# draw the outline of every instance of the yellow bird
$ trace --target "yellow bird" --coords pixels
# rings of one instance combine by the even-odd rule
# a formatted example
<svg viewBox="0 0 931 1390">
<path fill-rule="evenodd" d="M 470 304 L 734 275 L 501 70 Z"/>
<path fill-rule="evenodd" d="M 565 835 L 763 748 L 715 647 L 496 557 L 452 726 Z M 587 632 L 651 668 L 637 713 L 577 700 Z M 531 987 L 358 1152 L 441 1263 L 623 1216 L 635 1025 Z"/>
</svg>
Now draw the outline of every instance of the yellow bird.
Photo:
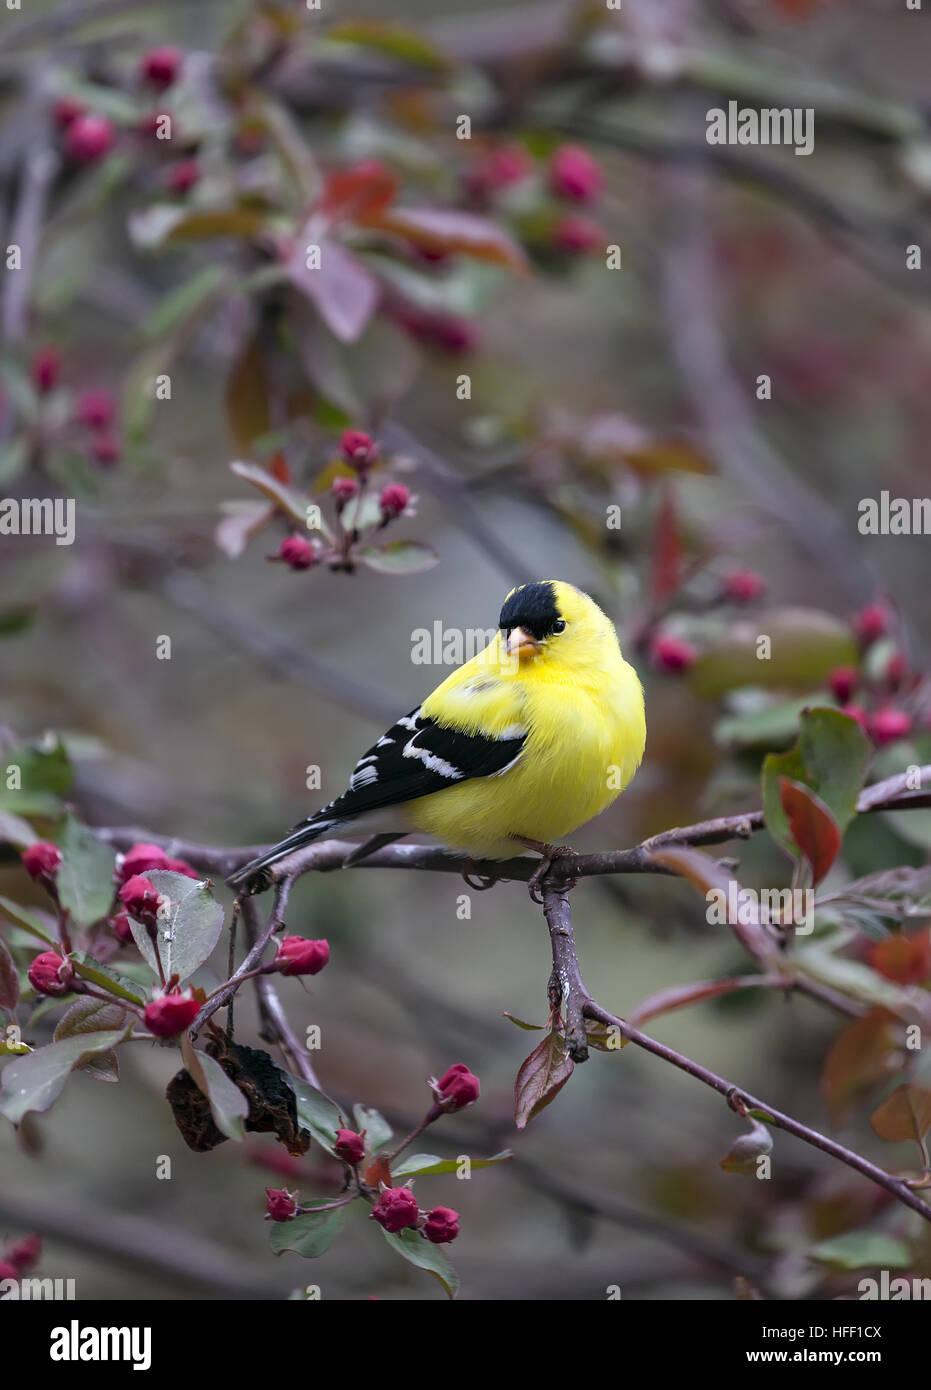
<svg viewBox="0 0 931 1390">
<path fill-rule="evenodd" d="M 412 831 L 428 832 L 446 847 L 473 858 L 509 859 L 522 844 L 542 853 L 544 871 L 558 849 L 554 843 L 605 809 L 629 783 L 642 759 L 646 735 L 643 691 L 635 670 L 623 659 L 613 624 L 590 597 L 566 582 L 548 580 L 519 586 L 507 594 L 495 638 L 482 652 L 456 670 L 418 707 L 397 722 L 357 763 L 345 792 L 295 828 L 288 837 L 230 877 L 231 886 L 255 892 L 268 885 L 267 868 L 306 844 L 347 827 L 379 834 L 353 857 Z"/>
</svg>

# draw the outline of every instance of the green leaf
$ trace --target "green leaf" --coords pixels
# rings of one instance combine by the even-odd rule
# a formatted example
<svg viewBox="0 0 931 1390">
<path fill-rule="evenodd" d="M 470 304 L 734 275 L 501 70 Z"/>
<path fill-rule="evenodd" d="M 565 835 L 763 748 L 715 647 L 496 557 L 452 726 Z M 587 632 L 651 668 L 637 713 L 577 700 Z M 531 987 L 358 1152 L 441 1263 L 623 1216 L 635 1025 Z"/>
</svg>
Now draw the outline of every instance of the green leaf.
<svg viewBox="0 0 931 1390">
<path fill-rule="evenodd" d="M 524 1021 L 508 1011 L 503 1011 L 503 1016 L 520 1029 L 528 1031 L 543 1031 L 547 1029 L 548 1025 L 538 1025 Z"/>
<path fill-rule="evenodd" d="M 194 1082 L 208 1101 L 214 1121 L 222 1133 L 232 1140 L 241 1141 L 245 1138 L 244 1122 L 249 1112 L 249 1104 L 244 1094 L 234 1083 L 216 1060 L 205 1052 L 196 1049 L 188 1031 L 182 1035 L 181 1051 L 185 1067 Z"/>
<path fill-rule="evenodd" d="M 117 974 L 87 954 L 72 957 L 72 963 L 76 974 L 116 997 L 143 1006 L 146 1002 L 144 994 L 136 985 Z"/>
<path fill-rule="evenodd" d="M 139 337 L 145 342 L 150 342 L 177 329 L 203 308 L 207 302 L 218 293 L 226 278 L 225 267 L 213 264 L 204 268 L 167 294 L 143 320 L 138 329 Z"/>
<path fill-rule="evenodd" d="M 877 1232 L 853 1231 L 823 1241 L 808 1252 L 811 1259 L 841 1270 L 853 1270 L 863 1268 L 888 1268 L 909 1266 L 912 1261 L 908 1246 L 897 1238 Z"/>
<path fill-rule="evenodd" d="M 244 240 L 252 240 L 266 228 L 267 216 L 262 210 L 244 203 L 224 208 L 190 210 L 178 204 L 157 203 L 131 214 L 128 221 L 130 236 L 135 246 L 141 249 L 154 249 L 167 243 L 228 237 Z"/>
<path fill-rule="evenodd" d="M 763 748 L 768 751 L 792 743 L 796 735 L 802 711 L 815 703 L 821 705 L 829 696 L 807 694 L 790 701 L 782 701 L 726 716 L 714 726 L 714 739 L 719 746 L 737 749 Z"/>
<path fill-rule="evenodd" d="M 95 1033 L 80 1033 L 39 1048 L 6 1065 L 0 1083 L 0 1112 L 14 1124 L 19 1124 L 27 1113 L 47 1110 L 62 1092 L 70 1074 L 85 1059 L 95 1054 L 107 1052 L 123 1040 L 126 1030 L 121 1028 L 105 1030 Z"/>
<path fill-rule="evenodd" d="M 125 1010 L 116 1004 L 112 1004 L 90 997 L 75 1000 L 67 1010 L 58 1023 L 54 1031 L 54 1041 L 58 1042 L 71 1037 L 93 1034 L 108 1030 L 117 1031 L 125 1031 L 127 1027 L 132 1025 L 132 1020 Z"/>
<path fill-rule="evenodd" d="M 57 879 L 59 897 L 62 907 L 70 911 L 73 922 L 80 926 L 88 926 L 107 915 L 113 899 L 113 882 L 114 852 L 79 821 L 69 815 L 57 842 L 63 857 Z"/>
<path fill-rule="evenodd" d="M 397 540 L 378 547 L 370 546 L 362 547 L 358 553 L 360 559 L 371 569 L 377 572 L 397 575 L 417 573 L 430 569 L 438 563 L 438 555 L 432 547 L 422 542 Z"/>
<path fill-rule="evenodd" d="M 355 1127 L 358 1132 L 366 1131 L 366 1135 L 368 1148 L 371 1153 L 376 1153 L 384 1147 L 393 1135 L 393 1130 L 387 1121 L 377 1109 L 359 1104 L 354 1106 L 353 1113 Z"/>
<path fill-rule="evenodd" d="M 406 1260 L 417 1267 L 425 1270 L 439 1280 L 451 1299 L 455 1297 L 459 1286 L 458 1277 L 441 1247 L 428 1241 L 414 1229 L 409 1228 L 397 1234 L 388 1232 L 379 1226 L 382 1234 L 390 1246 L 394 1249 Z"/>
<path fill-rule="evenodd" d="M 567 1050 L 564 1037 L 555 1028 L 538 1045 L 522 1064 L 518 1072 L 515 1084 L 515 1122 L 518 1129 L 524 1129 L 529 1121 L 552 1102 L 574 1071 L 574 1063 Z"/>
<path fill-rule="evenodd" d="M 751 1123 L 751 1131 L 741 1135 L 735 1140 L 727 1154 L 720 1161 L 720 1167 L 726 1172 L 747 1176 L 756 1177 L 759 1171 L 757 1160 L 771 1153 L 773 1146 L 773 1138 L 765 1126 L 754 1119 Z"/>
<path fill-rule="evenodd" d="M 44 740 L 39 744 L 20 745 L 9 751 L 0 765 L 0 806 L 20 816 L 41 815 L 57 815 L 60 809 L 60 799 L 69 788 L 72 780 L 72 770 L 64 744 L 58 738 Z"/>
<path fill-rule="evenodd" d="M 0 909 L 15 923 L 50 947 L 58 946 L 55 938 L 40 920 L 31 912 L 4 896 L 0 895 Z"/>
<path fill-rule="evenodd" d="M 0 936 L 0 1007 L 10 1012 L 15 1009 L 19 1000 L 19 978 L 15 962 L 5 941 Z"/>
<path fill-rule="evenodd" d="M 336 1106 L 325 1096 L 306 1081 L 288 1074 L 287 1079 L 296 1096 L 297 1104 L 298 1123 L 300 1127 L 306 1128 L 325 1151 L 333 1156 L 337 1130 L 343 1127 L 342 1117 Z"/>
<path fill-rule="evenodd" d="M 301 527 L 306 527 L 308 502 L 295 493 L 270 473 L 257 465 L 242 461 L 235 461 L 229 465 L 232 472 L 252 485 Z"/>
<path fill-rule="evenodd" d="M 153 870 L 146 874 L 160 896 L 169 901 L 166 912 L 159 911 L 157 927 L 158 955 L 166 978 L 176 973 L 182 982 L 194 973 L 212 954 L 222 930 L 224 915 L 222 907 L 211 895 L 205 883 L 169 870 Z M 130 919 L 133 937 L 142 955 L 154 973 L 158 975 L 158 963 L 152 942 L 144 926 Z"/>
<path fill-rule="evenodd" d="M 762 790 L 764 817 L 767 828 L 779 844 L 791 854 L 797 856 L 798 852 L 781 799 L 779 780 L 781 776 L 802 784 L 814 791 L 832 814 L 842 835 L 856 812 L 856 804 L 871 756 L 871 745 L 856 721 L 837 709 L 818 707 L 804 712 L 801 717 L 798 741 L 792 749 L 782 754 L 771 754 L 763 761 Z"/>
<path fill-rule="evenodd" d="M 396 1180 L 413 1176 L 457 1173 L 461 1168 L 460 1159 L 444 1159 L 436 1155 L 424 1154 L 414 1154 L 392 1168 L 392 1178 Z M 511 1150 L 505 1150 L 487 1159 L 470 1159 L 470 1167 L 474 1169 L 487 1167 L 514 1158 Z"/>
<path fill-rule="evenodd" d="M 687 679 L 692 690 L 701 698 L 713 700 L 733 689 L 746 686 L 785 687 L 810 690 L 823 684 L 830 672 L 837 666 L 856 665 L 858 657 L 855 642 L 846 624 L 818 610 L 788 608 L 769 612 L 757 618 L 740 618 L 733 622 L 705 647 L 689 671 Z M 763 633 L 771 639 L 771 660 L 761 660 L 757 658 L 758 640 Z"/>
<path fill-rule="evenodd" d="M 331 1210 L 300 1213 L 289 1221 L 271 1223 L 270 1242 L 273 1251 L 277 1254 L 292 1251 L 306 1258 L 315 1258 L 323 1254 L 341 1231 L 349 1204 L 347 1203 Z M 321 1202 L 310 1202 L 302 1205 L 316 1206 L 325 1204 Z"/>
<path fill-rule="evenodd" d="M 414 29 L 393 22 L 374 19 L 346 20 L 331 27 L 324 36 L 324 43 L 337 43 L 365 47 L 407 64 L 439 70 L 447 68 L 450 62 L 435 45 Z"/>
</svg>

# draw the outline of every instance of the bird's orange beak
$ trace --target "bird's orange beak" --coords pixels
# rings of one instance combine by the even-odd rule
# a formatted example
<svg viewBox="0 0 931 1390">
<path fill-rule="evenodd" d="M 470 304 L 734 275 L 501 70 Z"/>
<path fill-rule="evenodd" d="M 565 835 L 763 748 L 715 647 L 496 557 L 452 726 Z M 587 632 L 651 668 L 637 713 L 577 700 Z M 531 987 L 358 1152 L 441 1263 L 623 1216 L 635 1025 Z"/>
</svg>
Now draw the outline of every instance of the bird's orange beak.
<svg viewBox="0 0 931 1390">
<path fill-rule="evenodd" d="M 540 643 L 522 627 L 516 627 L 509 632 L 506 646 L 506 650 L 509 655 L 516 655 L 518 661 L 526 661 L 540 652 Z"/>
</svg>

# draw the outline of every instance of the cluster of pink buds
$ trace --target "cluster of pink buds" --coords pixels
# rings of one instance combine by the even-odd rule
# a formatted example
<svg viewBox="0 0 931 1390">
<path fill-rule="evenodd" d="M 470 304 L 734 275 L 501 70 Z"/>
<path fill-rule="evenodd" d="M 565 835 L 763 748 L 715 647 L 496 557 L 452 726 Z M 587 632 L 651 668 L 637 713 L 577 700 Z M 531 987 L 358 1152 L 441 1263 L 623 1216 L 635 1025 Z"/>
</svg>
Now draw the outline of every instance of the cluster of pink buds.
<svg viewBox="0 0 931 1390">
<path fill-rule="evenodd" d="M 860 665 L 836 667 L 828 676 L 828 685 L 838 704 L 857 722 L 878 748 L 907 739 L 915 729 L 916 717 L 909 708 L 909 697 L 918 685 L 920 677 L 911 671 L 904 651 L 896 645 L 896 619 L 891 610 L 883 602 L 874 602 L 859 610 L 851 620 L 851 627 L 857 639 L 861 654 Z"/>
</svg>

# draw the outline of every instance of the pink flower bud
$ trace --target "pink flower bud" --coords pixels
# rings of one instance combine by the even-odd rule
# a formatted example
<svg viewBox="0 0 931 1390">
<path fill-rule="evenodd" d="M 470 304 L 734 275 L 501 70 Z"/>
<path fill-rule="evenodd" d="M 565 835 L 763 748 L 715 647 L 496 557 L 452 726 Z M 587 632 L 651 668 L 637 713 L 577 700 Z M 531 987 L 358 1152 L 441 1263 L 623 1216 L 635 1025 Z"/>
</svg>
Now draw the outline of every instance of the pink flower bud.
<svg viewBox="0 0 931 1390">
<path fill-rule="evenodd" d="M 178 48 L 170 46 L 162 46 L 151 50 L 142 56 L 139 66 L 140 77 L 150 86 L 158 90 L 165 90 L 176 81 L 182 68 L 183 56 Z"/>
<path fill-rule="evenodd" d="M 0 1280 L 18 1280 L 20 1276 L 19 1270 L 10 1262 L 6 1260 L 0 1260 Z"/>
<path fill-rule="evenodd" d="M 22 855 L 23 866 L 32 878 L 47 884 L 54 883 L 59 868 L 62 862 L 62 855 L 56 846 L 47 842 L 37 842 L 27 848 Z"/>
<path fill-rule="evenodd" d="M 552 236 L 554 245 L 560 250 L 569 254 L 588 254 L 606 246 L 606 235 L 600 225 L 585 217 L 575 214 L 567 214 L 559 219 L 553 229 Z"/>
<path fill-rule="evenodd" d="M 53 951 L 47 951 L 35 957 L 28 968 L 28 979 L 37 993 L 56 997 L 62 996 L 69 992 L 74 970 L 70 962 Z"/>
<path fill-rule="evenodd" d="M 442 1098 L 440 1103 L 445 1111 L 455 1112 L 473 1103 L 478 1099 L 480 1092 L 480 1081 L 463 1063 L 456 1063 L 438 1080 L 436 1088 Z"/>
<path fill-rule="evenodd" d="M 295 570 L 307 570 L 317 563 L 318 559 L 317 549 L 311 542 L 300 536 L 293 535 L 285 538 L 282 542 L 276 555 L 272 558 L 282 561 Z"/>
<path fill-rule="evenodd" d="M 135 874 L 127 880 L 119 891 L 118 897 L 130 915 L 146 925 L 155 925 L 159 907 L 162 900 L 151 881 L 143 875 Z"/>
<path fill-rule="evenodd" d="M 748 569 L 737 569 L 729 573 L 723 580 L 723 590 L 725 597 L 734 602 L 749 602 L 759 598 L 766 590 L 766 581 L 759 573 Z"/>
<path fill-rule="evenodd" d="M 358 495 L 358 484 L 356 480 L 348 477 L 336 477 L 333 481 L 331 489 L 338 515 L 342 512 L 347 503 Z"/>
<path fill-rule="evenodd" d="M 678 673 L 688 669 L 695 661 L 698 654 L 696 648 L 690 643 L 672 635 L 657 635 L 653 640 L 650 647 L 651 660 L 658 668 L 670 672 Z"/>
<path fill-rule="evenodd" d="M 10 1264 L 21 1274 L 27 1273 L 37 1265 L 42 1253 L 42 1240 L 38 1235 L 30 1234 L 15 1243 L 7 1252 L 7 1258 Z"/>
<path fill-rule="evenodd" d="M 349 1129 L 338 1129 L 336 1136 L 336 1142 L 334 1146 L 334 1152 L 336 1156 L 351 1164 L 357 1164 L 362 1158 L 365 1151 L 365 1144 L 361 1135 Z"/>
<path fill-rule="evenodd" d="M 142 875 L 152 870 L 167 868 L 167 858 L 163 849 L 157 845 L 141 842 L 134 845 L 124 854 L 117 857 L 115 876 L 117 882 L 124 883 L 130 878 L 136 875 Z"/>
<path fill-rule="evenodd" d="M 913 722 L 911 716 L 903 710 L 890 706 L 873 714 L 869 721 L 868 731 L 877 745 L 883 746 L 906 737 L 911 733 Z"/>
<path fill-rule="evenodd" d="M 42 394 L 47 394 L 56 386 L 60 373 L 60 355 L 57 349 L 50 347 L 39 350 L 35 355 L 31 364 L 31 376 L 36 389 Z"/>
<path fill-rule="evenodd" d="M 287 936 L 281 941 L 274 962 L 278 972 L 285 975 L 317 975 L 327 964 L 331 956 L 327 940 L 313 940 L 297 936 Z"/>
<path fill-rule="evenodd" d="M 150 1032 L 159 1037 L 174 1037 L 189 1027 L 199 1012 L 200 1006 L 190 988 L 183 992 L 177 990 L 166 993 L 159 993 L 145 1006 L 144 1021 Z"/>
<path fill-rule="evenodd" d="M 166 172 L 165 181 L 168 191 L 181 197 L 192 189 L 199 180 L 201 172 L 199 161 L 195 158 L 189 158 L 172 165 Z"/>
<path fill-rule="evenodd" d="M 873 603 L 863 608 L 854 616 L 853 623 L 854 630 L 863 645 L 867 646 L 889 631 L 889 614 L 886 608 L 880 603 Z"/>
<path fill-rule="evenodd" d="M 604 183 L 604 176 L 600 167 L 584 147 L 573 145 L 562 145 L 552 156 L 549 168 L 550 187 L 559 196 L 574 201 L 586 203 L 593 201 L 602 190 Z"/>
<path fill-rule="evenodd" d="M 386 523 L 400 516 L 404 511 L 410 500 L 410 493 L 408 488 L 402 484 L 396 483 L 389 483 L 382 489 L 379 500 L 382 521 Z"/>
<path fill-rule="evenodd" d="M 292 1220 L 297 1213 L 297 1203 L 293 1194 L 286 1189 L 274 1189 L 266 1188 L 266 1207 L 267 1217 L 276 1222 L 283 1222 Z"/>
<path fill-rule="evenodd" d="M 442 1206 L 438 1206 L 427 1213 L 427 1217 L 422 1229 L 424 1236 L 431 1242 L 437 1244 L 450 1243 L 459 1235 L 459 1215 L 455 1210 Z"/>
<path fill-rule="evenodd" d="M 833 669 L 828 678 L 828 684 L 833 694 L 840 704 L 846 705 L 857 687 L 859 679 L 858 671 L 853 666 L 846 666 Z"/>
<path fill-rule="evenodd" d="M 369 1215 L 388 1232 L 395 1233 L 416 1225 L 419 1215 L 418 1203 L 411 1190 L 406 1187 L 384 1189 Z"/>
<path fill-rule="evenodd" d="M 344 431 L 340 443 L 340 450 L 344 459 L 358 469 L 363 472 L 377 459 L 379 450 L 377 443 L 373 441 L 370 435 L 362 431 L 349 429 Z"/>
<path fill-rule="evenodd" d="M 64 144 L 65 152 L 69 158 L 79 163 L 93 163 L 105 156 L 113 147 L 116 137 L 115 128 L 109 120 L 99 115 L 88 113 L 75 118 L 67 128 Z"/>
<path fill-rule="evenodd" d="M 115 405 L 113 397 L 109 391 L 101 389 L 84 391 L 77 399 L 74 410 L 74 419 L 78 424 L 93 430 L 104 430 L 112 424 L 115 416 Z"/>
</svg>

